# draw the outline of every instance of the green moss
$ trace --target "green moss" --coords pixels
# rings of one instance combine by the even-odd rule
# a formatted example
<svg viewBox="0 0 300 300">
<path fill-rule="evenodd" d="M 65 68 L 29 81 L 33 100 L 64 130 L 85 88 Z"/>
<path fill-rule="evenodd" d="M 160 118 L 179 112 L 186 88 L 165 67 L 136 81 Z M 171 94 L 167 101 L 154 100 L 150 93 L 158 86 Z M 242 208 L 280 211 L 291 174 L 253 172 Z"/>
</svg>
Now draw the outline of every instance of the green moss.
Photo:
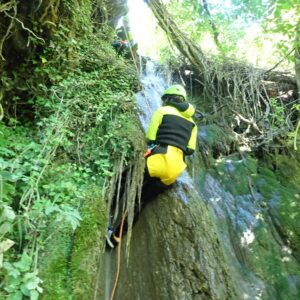
<svg viewBox="0 0 300 300">
<path fill-rule="evenodd" d="M 73 294 L 73 299 L 93 299 L 94 289 L 96 285 L 97 276 L 97 271 L 100 266 L 101 258 L 103 254 L 105 237 L 105 233 L 107 222 L 106 212 L 107 212 L 106 204 L 102 196 L 103 192 L 102 190 L 95 186 L 89 189 L 89 191 L 84 200 L 82 210 L 82 216 L 83 220 L 74 237 L 74 246 L 71 259 L 70 266 L 72 284 Z"/>
<path fill-rule="evenodd" d="M 259 167 L 258 170 L 260 176 L 257 178 L 256 183 L 257 190 L 262 194 L 267 201 L 271 199 L 277 193 L 278 187 L 278 182 L 274 173 L 268 169 L 263 167 Z"/>
<path fill-rule="evenodd" d="M 39 276 L 43 279 L 43 284 L 44 290 L 42 295 L 41 293 L 41 299 L 51 300 L 58 299 L 72 299 L 71 294 L 71 287 L 70 283 L 68 279 L 68 258 L 71 245 L 71 237 L 72 233 L 69 228 L 64 228 L 66 229 L 61 229 L 54 235 L 52 237 L 46 245 L 46 250 L 43 254 L 41 258 L 42 262 L 40 266 L 41 271 Z"/>
<path fill-rule="evenodd" d="M 210 124 L 208 125 L 199 127 L 200 133 L 199 146 L 204 148 L 207 149 L 207 148 L 211 150 L 220 152 L 223 154 L 228 154 L 233 143 L 235 143 L 235 140 L 230 131 L 227 131 L 223 128 L 214 124 Z"/>
<path fill-rule="evenodd" d="M 299 190 L 297 189 L 291 189 L 287 190 L 282 188 L 280 191 L 280 197 L 281 201 L 277 205 L 277 210 L 276 217 L 281 224 L 282 232 L 286 237 L 290 246 L 292 247 L 294 255 L 300 260 L 300 251 L 299 253 L 300 245 L 300 205 L 299 201 L 300 197 Z"/>
<path fill-rule="evenodd" d="M 274 296 L 273 292 L 276 291 L 278 299 L 292 299 L 292 291 L 289 280 L 289 275 L 300 275 L 298 267 L 294 260 L 293 256 L 290 253 L 282 251 L 278 246 L 274 239 L 270 239 L 270 232 L 265 222 L 260 222 L 260 224 L 256 227 L 254 232 L 255 236 L 255 239 L 253 243 L 244 249 L 244 255 L 247 256 L 247 263 L 250 268 L 258 277 L 263 278 L 265 283 L 269 285 L 272 290 L 269 290 L 269 297 Z"/>
<path fill-rule="evenodd" d="M 46 246 L 46 250 L 41 258 L 41 277 L 44 282 L 44 291 L 42 295 L 42 299 L 50 300 L 59 299 L 91 299 L 94 291 L 96 276 L 100 260 L 103 252 L 105 239 L 104 237 L 106 225 L 106 204 L 102 197 L 103 192 L 101 188 L 94 186 L 90 186 L 87 190 L 86 197 L 84 198 L 81 210 L 82 221 L 80 225 L 73 234 L 69 228 L 62 228 L 55 234 L 51 238 Z"/>
<path fill-rule="evenodd" d="M 226 190 L 230 192 L 234 195 L 243 195 L 248 194 L 252 191 L 249 190 L 249 183 L 256 180 L 257 176 L 257 164 L 255 159 L 248 155 L 242 158 L 239 154 L 236 154 L 215 160 L 214 165 L 214 169 L 212 169 L 212 173 L 219 178 L 221 183 L 226 186 Z"/>
<path fill-rule="evenodd" d="M 276 155 L 275 160 L 276 158 L 276 172 L 281 181 L 283 181 L 291 183 L 298 185 L 300 185 L 300 164 L 289 156 L 285 155 Z"/>
</svg>

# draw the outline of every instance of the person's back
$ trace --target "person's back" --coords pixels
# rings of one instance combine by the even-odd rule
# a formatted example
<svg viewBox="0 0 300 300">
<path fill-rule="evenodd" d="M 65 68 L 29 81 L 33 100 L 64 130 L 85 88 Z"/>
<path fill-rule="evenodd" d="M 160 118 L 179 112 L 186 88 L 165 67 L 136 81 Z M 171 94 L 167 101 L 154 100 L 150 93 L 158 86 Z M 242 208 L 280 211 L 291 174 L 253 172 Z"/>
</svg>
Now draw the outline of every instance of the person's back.
<svg viewBox="0 0 300 300">
<path fill-rule="evenodd" d="M 194 151 L 196 146 L 197 128 L 192 117 L 194 115 L 195 111 L 194 107 L 186 101 L 186 94 L 184 88 L 179 85 L 174 85 L 167 89 L 162 96 L 163 106 L 157 109 L 153 116 L 149 127 L 146 136 L 149 145 L 154 145 L 153 149 L 147 159 L 147 167 L 150 177 L 156 177 L 160 178 L 161 182 L 167 186 L 173 183 L 180 174 L 186 167 L 184 160 L 185 155 L 191 155 Z"/>
<path fill-rule="evenodd" d="M 134 212 L 134 221 L 136 221 L 140 212 L 140 208 L 144 206 L 158 195 L 171 186 L 186 167 L 184 159 L 186 155 L 192 155 L 196 147 L 197 127 L 192 118 L 195 112 L 194 107 L 186 101 L 186 93 L 184 88 L 179 85 L 174 85 L 165 90 L 162 96 L 163 106 L 157 109 L 153 115 L 146 136 L 149 147 L 145 154 L 146 162 L 144 180 L 140 202 L 136 201 Z M 113 248 L 119 241 L 118 237 L 120 233 L 120 223 L 122 212 L 119 212 L 119 216 L 118 221 L 115 227 L 109 227 L 107 235 L 107 242 L 109 247 Z M 127 230 L 126 223 L 124 229 Z"/>
</svg>

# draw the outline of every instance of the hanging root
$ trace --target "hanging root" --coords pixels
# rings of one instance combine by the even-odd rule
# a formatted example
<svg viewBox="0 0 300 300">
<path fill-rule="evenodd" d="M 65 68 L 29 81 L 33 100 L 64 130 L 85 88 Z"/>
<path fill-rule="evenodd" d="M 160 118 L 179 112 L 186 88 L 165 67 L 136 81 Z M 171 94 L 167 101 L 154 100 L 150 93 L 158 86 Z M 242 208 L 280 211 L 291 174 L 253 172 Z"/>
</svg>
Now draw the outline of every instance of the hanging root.
<svg viewBox="0 0 300 300">
<path fill-rule="evenodd" d="M 15 5 L 17 3 L 13 0 L 12 0 L 8 2 L 3 4 L 0 4 L 0 12 L 3 12 L 11 10 Z"/>
<path fill-rule="evenodd" d="M 0 40 L 0 57 L 4 62 L 5 60 L 5 59 L 3 55 L 3 46 L 5 41 L 9 36 L 13 27 L 14 23 L 14 19 L 16 17 L 17 13 L 17 4 L 15 0 L 12 0 L 8 2 L 1 5 L 0 8 L 0 13 L 4 12 L 7 16 L 7 11 L 14 10 L 14 18 L 11 19 L 11 20 L 7 28 L 5 33 L 1 39 Z"/>
<path fill-rule="evenodd" d="M 210 100 L 215 120 L 225 125 L 232 130 L 237 128 L 239 132 L 234 132 L 242 138 L 246 136 L 251 138 L 247 140 L 250 148 L 254 149 L 263 144 L 269 144 L 274 140 L 273 138 L 283 132 L 287 133 L 294 129 L 290 119 L 292 115 L 276 116 L 276 108 L 282 109 L 284 115 L 285 108 L 279 96 L 281 88 L 278 86 L 284 82 L 283 78 L 278 79 L 278 73 L 275 84 L 274 99 L 276 100 L 275 107 L 273 107 L 268 94 L 267 82 L 273 81 L 270 76 L 277 75 L 268 70 L 262 70 L 245 64 L 237 63 L 225 59 L 221 62 L 203 52 L 201 48 L 191 39 L 185 34 L 183 34 L 166 8 L 166 5 L 160 0 L 151 0 L 149 5 L 162 28 L 168 37 L 185 58 L 189 60 L 191 67 L 203 86 L 203 94 Z M 282 118 L 286 119 L 284 124 L 282 121 L 278 129 L 278 121 Z M 292 90 L 296 90 L 296 86 L 291 82 L 293 87 Z"/>
<path fill-rule="evenodd" d="M 6 60 L 5 59 L 3 55 L 3 49 L 5 41 L 9 38 L 10 34 L 12 34 L 13 29 L 16 23 L 19 23 L 21 26 L 21 28 L 29 33 L 29 36 L 32 36 L 43 43 L 45 43 L 45 40 L 35 34 L 32 30 L 25 26 L 23 22 L 18 18 L 17 17 L 18 13 L 17 4 L 16 0 L 12 0 L 8 2 L 0 5 L 0 13 L 3 13 L 6 17 L 10 19 L 9 23 L 5 31 L 5 32 L 0 40 L 0 58 L 4 61 Z M 4 24 L 0 24 L 2 27 L 6 25 Z M 29 38 L 28 40 L 27 47 L 29 44 Z M 58 9 L 57 6 L 56 9 Z M 9 12 L 12 11 L 11 13 Z"/>
<path fill-rule="evenodd" d="M 121 159 L 114 167 L 114 175 L 110 182 L 110 191 L 108 199 L 108 213 L 109 217 L 113 217 L 114 220 L 120 218 L 120 211 L 123 216 L 126 210 L 127 217 L 126 221 L 128 226 L 127 237 L 127 242 L 126 246 L 127 250 L 126 254 L 129 255 L 129 248 L 132 232 L 132 228 L 134 216 L 134 209 L 137 200 L 140 203 L 142 186 L 143 182 L 144 166 L 145 162 L 142 153 L 135 151 L 130 166 L 125 169 L 124 166 L 125 159 L 123 156 Z M 114 207 L 114 212 L 111 212 L 111 207 Z M 115 214 L 112 216 L 111 214 Z"/>
<path fill-rule="evenodd" d="M 60 0 L 50 0 L 47 5 L 45 9 L 43 14 L 40 19 L 41 24 L 43 25 L 46 23 L 55 23 L 58 17 L 57 15 L 60 3 Z"/>
<path fill-rule="evenodd" d="M 0 90 L 0 121 L 3 119 L 4 115 L 4 111 L 1 103 L 3 96 L 3 91 Z"/>
<path fill-rule="evenodd" d="M 35 38 L 43 42 L 44 44 L 45 42 L 45 40 L 39 37 L 31 30 L 29 28 L 25 27 L 24 23 L 17 18 L 16 17 L 16 13 L 15 16 L 11 16 L 7 13 L 5 11 L 6 16 L 7 16 L 13 20 L 17 21 L 20 25 L 21 24 L 22 29 L 29 32 L 29 34 L 33 35 Z"/>
</svg>

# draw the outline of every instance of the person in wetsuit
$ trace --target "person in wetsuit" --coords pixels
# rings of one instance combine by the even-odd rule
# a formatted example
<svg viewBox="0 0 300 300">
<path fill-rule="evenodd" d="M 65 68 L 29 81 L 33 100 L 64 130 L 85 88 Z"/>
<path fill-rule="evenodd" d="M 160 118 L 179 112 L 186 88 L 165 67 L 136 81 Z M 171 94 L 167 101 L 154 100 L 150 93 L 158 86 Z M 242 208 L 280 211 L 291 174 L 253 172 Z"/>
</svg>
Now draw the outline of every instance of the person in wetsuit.
<svg viewBox="0 0 300 300">
<path fill-rule="evenodd" d="M 143 208 L 147 203 L 165 190 L 171 187 L 178 177 L 186 167 L 184 159 L 186 155 L 192 155 L 196 147 L 197 127 L 192 117 L 195 113 L 195 109 L 191 104 L 187 102 L 187 96 L 184 87 L 180 85 L 173 85 L 164 91 L 162 98 L 162 106 L 157 109 L 153 115 L 148 129 L 146 135 L 148 148 L 145 154 L 146 160 L 146 164 L 141 197 L 141 208 Z M 115 230 L 109 228 L 107 236 L 107 242 L 112 249 L 118 243 L 119 239 L 120 223 Z M 136 202 L 134 214 L 134 222 L 136 221 L 141 209 Z"/>
</svg>

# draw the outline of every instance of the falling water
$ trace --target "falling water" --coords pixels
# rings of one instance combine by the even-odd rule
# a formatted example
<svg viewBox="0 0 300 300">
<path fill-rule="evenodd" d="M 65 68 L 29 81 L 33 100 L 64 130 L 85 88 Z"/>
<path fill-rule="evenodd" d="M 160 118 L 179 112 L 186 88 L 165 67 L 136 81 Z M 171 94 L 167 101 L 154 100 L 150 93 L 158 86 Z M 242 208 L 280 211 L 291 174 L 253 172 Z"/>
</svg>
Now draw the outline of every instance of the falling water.
<svg viewBox="0 0 300 300">
<path fill-rule="evenodd" d="M 148 59 L 145 66 L 145 70 L 141 77 L 142 91 L 136 94 L 137 102 L 140 110 L 139 117 L 145 132 L 150 123 L 151 117 L 154 112 L 161 104 L 161 96 L 163 92 L 167 87 L 167 83 L 166 80 L 161 73 L 158 72 L 156 63 Z"/>
<path fill-rule="evenodd" d="M 185 300 L 202 299 L 248 299 L 253 300 L 268 299 L 300 299 L 300 274 L 292 252 L 275 228 L 266 208 L 264 195 L 253 188 L 251 179 L 254 171 L 249 169 L 243 157 L 238 155 L 217 160 L 216 165 L 223 166 L 222 173 L 213 169 L 205 170 L 198 167 L 195 168 L 196 179 L 192 178 L 187 171 L 183 172 L 172 189 L 159 197 L 158 201 L 152 201 L 142 214 L 134 229 L 134 233 L 131 244 L 129 261 L 122 266 L 117 299 L 145 299 L 150 300 L 163 299 Z M 161 104 L 160 98 L 165 88 L 171 84 L 153 62 L 147 61 L 142 78 L 143 90 L 136 97 L 140 110 L 139 118 L 145 131 L 148 127 L 152 114 Z M 204 126 L 199 131 L 198 139 L 205 140 L 209 135 Z M 278 194 L 274 194 L 270 204 L 276 206 L 279 200 Z M 111 267 L 115 269 L 113 257 Z M 232 187 L 237 187 L 234 193 Z M 240 190 L 243 184 L 244 190 Z"/>
</svg>

